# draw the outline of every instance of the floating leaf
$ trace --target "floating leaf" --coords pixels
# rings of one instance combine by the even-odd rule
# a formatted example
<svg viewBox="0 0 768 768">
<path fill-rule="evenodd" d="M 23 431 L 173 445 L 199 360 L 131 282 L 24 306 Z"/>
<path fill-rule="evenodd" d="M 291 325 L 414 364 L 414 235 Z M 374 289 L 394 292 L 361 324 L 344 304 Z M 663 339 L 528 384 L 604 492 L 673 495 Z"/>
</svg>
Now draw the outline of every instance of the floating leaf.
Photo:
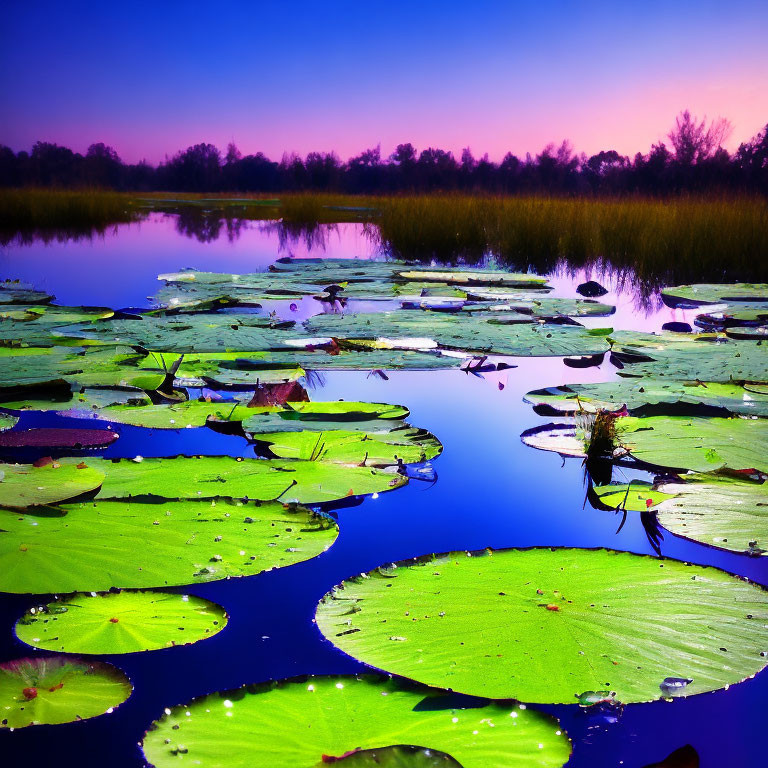
<svg viewBox="0 0 768 768">
<path fill-rule="evenodd" d="M 54 504 L 74 498 L 82 494 L 93 491 L 101 486 L 105 476 L 99 469 L 74 459 L 63 459 L 56 461 L 50 461 L 37 466 L 29 464 L 0 464 L 0 506 L 19 508 Z M 93 460 L 88 461 L 93 464 Z"/>
<path fill-rule="evenodd" d="M 109 308 L 86 307 L 71 307 L 47 305 L 13 306 L 12 310 L 4 309 L 0 310 L 0 342 L 6 345 L 10 342 L 21 343 L 30 346 L 52 346 L 62 343 L 60 339 L 62 335 L 57 327 L 73 323 L 88 322 L 113 316 L 114 312 Z"/>
<path fill-rule="evenodd" d="M 768 356 L 766 346 L 759 341 L 743 341 L 723 338 L 708 334 L 678 334 L 672 333 L 654 334 L 619 331 L 611 334 L 612 354 L 628 365 L 620 372 L 620 376 L 651 378 L 669 378 L 688 381 L 721 382 L 759 382 L 768 381 Z"/>
<path fill-rule="evenodd" d="M 12 414 L 0 412 L 0 432 L 2 432 L 12 428 L 18 423 L 18 417 Z"/>
<path fill-rule="evenodd" d="M 663 493 L 656 489 L 653 484 L 642 481 L 634 481 L 628 484 L 612 484 L 604 486 L 594 486 L 593 491 L 597 499 L 604 505 L 611 508 L 630 511 L 643 512 L 655 508 L 662 502 L 673 497 L 668 493 Z"/>
<path fill-rule="evenodd" d="M 668 677 L 689 677 L 693 681 L 678 693 L 684 696 L 718 689 L 757 674 L 768 661 L 763 655 L 768 643 L 768 596 L 764 590 L 717 569 L 604 550 L 536 549 L 499 551 L 480 558 L 463 552 L 405 562 L 382 578 L 375 570 L 368 577 L 349 580 L 321 601 L 315 618 L 322 633 L 342 650 L 368 664 L 424 683 L 471 695 L 546 703 L 574 703 L 584 691 L 615 690 L 617 700 L 624 703 L 652 700 L 665 695 L 659 685 Z"/>
<path fill-rule="evenodd" d="M 768 283 L 734 283 L 732 284 L 698 284 L 667 287 L 662 290 L 662 296 L 666 302 L 672 306 L 684 306 L 695 307 L 703 304 L 736 302 L 763 301 L 768 300 Z"/>
<path fill-rule="evenodd" d="M 626 417 L 615 420 L 615 440 L 618 445 L 638 460 L 658 466 L 707 472 L 726 468 L 735 470 L 752 469 L 768 471 L 768 420 L 741 418 L 698 418 L 658 416 L 654 417 Z"/>
<path fill-rule="evenodd" d="M 80 450 L 106 447 L 119 438 L 119 434 L 109 430 L 84 429 L 80 428 L 48 428 L 43 427 L 29 429 L 0 432 L 0 449 L 15 448 L 34 448 L 71 449 Z"/>
<path fill-rule="evenodd" d="M 285 348 L 287 340 L 293 338 L 287 329 L 294 323 L 275 323 L 267 316 L 252 314 L 197 314 L 178 316 L 143 316 L 137 319 L 125 319 L 105 320 L 95 323 L 64 326 L 58 329 L 61 334 L 72 338 L 100 340 L 111 343 L 138 346 L 163 352 L 206 352 L 248 350 L 252 351 Z"/>
<path fill-rule="evenodd" d="M 32 285 L 16 280 L 5 280 L 0 282 L 0 305 L 9 305 L 13 304 L 28 305 L 34 304 L 36 305 L 49 303 L 54 297 L 44 292 L 35 289 Z"/>
<path fill-rule="evenodd" d="M 47 514 L 0 510 L 0 591 L 18 593 L 68 593 L 80 591 L 104 591 L 114 588 L 141 588 L 175 586 L 250 575 L 308 560 L 324 552 L 334 541 L 338 533 L 335 521 L 297 505 L 245 503 L 226 499 L 214 501 L 189 500 L 146 503 L 135 501 L 98 501 L 64 506 Z"/>
<path fill-rule="evenodd" d="M 500 768 L 513 765 L 517 768 L 560 768 L 569 758 L 570 744 L 553 717 L 509 704 L 493 703 L 468 709 L 422 708 L 423 701 L 439 701 L 438 693 L 385 678 L 367 677 L 318 677 L 248 687 L 202 697 L 185 706 L 173 708 L 146 733 L 142 749 L 148 761 L 157 768 L 175 765 L 183 757 L 205 768 L 221 765 L 222 753 L 229 768 L 249 768 L 263 765 L 272 768 L 310 768 L 335 761 L 357 750 L 378 749 L 392 745 L 412 745 L 449 754 L 465 768 Z"/>
<path fill-rule="evenodd" d="M 446 283 L 452 285 L 470 286 L 511 287 L 546 287 L 546 278 L 526 273 L 512 273 L 500 271 L 480 271 L 462 269 L 430 270 L 423 270 L 413 269 L 399 272 L 399 276 L 406 280 Z"/>
<path fill-rule="evenodd" d="M 99 416 L 107 420 L 151 428 L 175 429 L 204 426 L 210 422 L 239 422 L 247 420 L 254 431 L 258 428 L 259 420 L 263 419 L 267 426 L 277 419 L 299 424 L 298 429 L 313 429 L 312 421 L 336 421 L 341 424 L 348 420 L 363 419 L 398 419 L 409 412 L 404 407 L 378 403 L 367 403 L 344 401 L 294 403 L 286 406 L 249 406 L 244 404 L 228 402 L 208 402 L 201 400 L 192 400 L 179 403 L 136 407 L 132 406 L 117 406 L 100 409 Z M 272 415 L 276 419 L 267 419 Z"/>
<path fill-rule="evenodd" d="M 129 697 L 132 690 L 131 683 L 122 671 L 110 664 L 58 656 L 21 659 L 0 664 L 0 728 L 21 728 L 31 725 L 68 723 L 109 713 Z"/>
<path fill-rule="evenodd" d="M 279 500 L 283 502 L 318 503 L 398 488 L 408 482 L 406 477 L 391 471 L 313 461 L 238 459 L 227 457 L 180 458 L 144 458 L 139 462 L 126 459 L 121 460 L 89 459 L 91 465 L 102 470 L 107 475 L 97 498 L 112 499 L 148 495 L 164 498 L 205 498 L 228 497 L 264 501 Z"/>
<path fill-rule="evenodd" d="M 149 391 L 154 390 L 161 386 L 166 376 L 164 371 L 139 368 L 136 364 L 144 355 L 126 347 L 103 346 L 85 349 L 75 347 L 27 348 L 12 348 L 0 347 L 0 389 L 12 392 L 18 390 L 22 393 L 25 387 L 52 387 L 68 389 L 73 384 L 85 387 L 132 387 Z"/>
<path fill-rule="evenodd" d="M 671 497 L 658 507 L 657 516 L 661 525 L 675 534 L 723 549 L 757 555 L 768 555 L 768 486 L 764 483 L 721 475 L 700 474 L 684 476 L 685 483 L 664 483 L 657 486 L 659 492 Z"/>
<path fill-rule="evenodd" d="M 423 462 L 436 457 L 443 450 L 440 442 L 429 432 L 406 425 L 392 431 L 372 433 L 339 429 L 316 431 L 309 426 L 308 430 L 252 434 L 255 440 L 269 444 L 270 452 L 279 457 L 312 461 L 339 462 L 346 464 L 357 464 L 374 467 Z"/>
<path fill-rule="evenodd" d="M 330 336 L 334 338 L 370 340 L 385 339 L 431 339 L 443 347 L 507 355 L 533 356 L 598 354 L 607 350 L 606 329 L 589 329 L 578 326 L 535 324 L 531 323 L 505 324 L 490 321 L 477 316 L 458 316 L 453 314 L 400 310 L 381 313 L 337 315 L 317 315 L 306 321 L 305 326 L 310 333 Z"/>
<path fill-rule="evenodd" d="M 692 382 L 642 378 L 638 379 L 625 379 L 609 382 L 565 385 L 527 392 L 523 400 L 535 405 L 544 405 L 563 413 L 594 413 L 600 410 L 616 411 L 625 406 L 631 412 L 650 410 L 648 406 L 690 405 L 722 408 L 734 413 L 768 416 L 768 394 L 751 391 L 742 385 L 700 381 Z"/>
<path fill-rule="evenodd" d="M 120 654 L 154 650 L 193 643 L 215 635 L 225 627 L 228 619 L 222 607 L 200 597 L 157 592 L 123 591 L 117 593 L 95 594 L 78 594 L 33 608 L 21 617 L 15 627 L 17 638 L 33 647 L 44 650 L 81 654 Z"/>
<path fill-rule="evenodd" d="M 575 424 L 546 424 L 524 431 L 521 435 L 521 439 L 524 444 L 537 449 L 554 452 L 564 456 L 582 458 L 586 455 L 588 435 Z"/>
</svg>

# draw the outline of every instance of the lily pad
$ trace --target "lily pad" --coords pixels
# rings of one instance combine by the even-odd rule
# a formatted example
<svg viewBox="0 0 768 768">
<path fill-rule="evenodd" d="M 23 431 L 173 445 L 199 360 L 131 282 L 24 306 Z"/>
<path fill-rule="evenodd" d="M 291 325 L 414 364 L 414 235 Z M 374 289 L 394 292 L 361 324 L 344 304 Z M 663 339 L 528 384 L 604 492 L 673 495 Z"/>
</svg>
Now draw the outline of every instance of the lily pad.
<svg viewBox="0 0 768 768">
<path fill-rule="evenodd" d="M 68 388 L 74 385 L 85 387 L 130 387 L 150 391 L 154 390 L 162 385 L 166 377 L 165 371 L 154 369 L 142 369 L 136 364 L 145 356 L 127 347 L 102 346 L 93 348 L 62 347 L 0 348 L 0 390 L 23 393 L 26 388 Z"/>
<path fill-rule="evenodd" d="M 595 413 L 599 410 L 616 411 L 626 406 L 630 413 L 645 410 L 649 406 L 665 406 L 681 404 L 722 408 L 734 413 L 768 416 L 768 394 L 754 392 L 738 384 L 696 381 L 692 382 L 645 378 L 641 379 L 623 379 L 610 382 L 566 385 L 542 389 L 529 392 L 523 397 L 525 401 L 534 405 L 545 405 L 561 413 Z"/>
<path fill-rule="evenodd" d="M 151 399 L 144 391 L 134 388 L 83 388 L 82 391 L 64 393 L 64 397 L 57 397 L 55 392 L 48 398 L 41 397 L 30 399 L 0 402 L 0 407 L 12 411 L 52 411 L 65 413 L 70 412 L 87 412 L 118 405 L 137 407 L 151 405 Z"/>
<path fill-rule="evenodd" d="M 768 283 L 735 283 L 731 284 L 696 284 L 663 288 L 662 293 L 663 299 L 672 306 L 684 306 L 695 307 L 703 304 L 760 301 L 768 300 Z"/>
<path fill-rule="evenodd" d="M 47 725 L 74 722 L 110 713 L 130 696 L 132 689 L 131 683 L 122 671 L 110 664 L 67 657 L 56 656 L 21 659 L 0 664 L 0 728 L 20 728 L 32 725 Z"/>
<path fill-rule="evenodd" d="M 308 429 L 300 431 L 285 431 L 269 433 L 253 433 L 253 439 L 268 444 L 271 452 L 278 457 L 305 460 L 379 467 L 402 464 L 425 462 L 437 456 L 442 450 L 442 446 L 432 433 L 405 425 L 395 430 L 383 432 L 369 432 L 338 429 L 323 431 Z"/>
<path fill-rule="evenodd" d="M 4 431 L 0 433 L 0 449 L 17 448 L 33 448 L 72 449 L 76 450 L 102 448 L 108 446 L 119 438 L 119 434 L 110 430 L 104 430 L 73 428 L 48 428 L 43 427 L 20 430 Z"/>
<path fill-rule="evenodd" d="M 610 332 L 605 329 L 589 329 L 579 326 L 536 324 L 531 323 L 505 324 L 489 321 L 477 316 L 457 316 L 453 314 L 400 310 L 381 313 L 337 315 L 317 315 L 306 321 L 305 326 L 310 333 L 341 339 L 379 340 L 430 339 L 443 347 L 504 355 L 536 356 L 587 355 L 607 351 L 606 335 Z"/>
<path fill-rule="evenodd" d="M 58 327 L 73 323 L 87 322 L 111 317 L 114 313 L 112 309 L 92 307 L 72 307 L 48 305 L 28 305 L 20 306 L 14 305 L 11 309 L 7 308 L 0 310 L 0 342 L 6 345 L 10 343 L 22 343 L 28 346 L 54 346 L 62 343 Z"/>
<path fill-rule="evenodd" d="M 314 461 L 239 459 L 224 457 L 179 458 L 124 460 L 88 459 L 91 465 L 102 470 L 107 476 L 96 498 L 113 499 L 147 495 L 170 499 L 231 497 L 262 501 L 278 500 L 283 502 L 318 503 L 394 489 L 407 483 L 407 478 L 392 471 Z"/>
<path fill-rule="evenodd" d="M 611 334 L 612 352 L 627 365 L 620 372 L 620 376 L 650 378 L 669 378 L 688 381 L 721 382 L 768 382 L 768 348 L 762 341 L 742 341 L 706 334 L 649 334 L 619 331 Z"/>
<path fill-rule="evenodd" d="M 422 749 L 400 746 L 369 750 L 357 750 L 342 758 L 339 762 L 346 768 L 374 768 L 378 766 L 382 768 L 461 768 L 458 762 L 446 754 L 430 749 Z"/>
<path fill-rule="evenodd" d="M 104 480 L 105 474 L 98 469 L 75 459 L 62 459 L 37 466 L 29 464 L 0 464 L 0 506 L 18 508 L 55 504 L 71 499 L 99 488 Z"/>
<path fill-rule="evenodd" d="M 138 319 L 125 319 L 105 320 L 95 323 L 68 325 L 57 329 L 62 335 L 77 339 L 89 339 L 131 346 L 138 346 L 163 352 L 206 352 L 248 350 L 253 351 L 285 348 L 287 340 L 292 338 L 288 330 L 294 323 L 277 323 L 267 316 L 252 314 L 197 314 L 178 316 L 143 316 Z"/>
<path fill-rule="evenodd" d="M 221 606 L 199 597 L 157 592 L 124 591 L 116 593 L 96 594 L 79 594 L 31 609 L 20 618 L 15 627 L 17 637 L 30 646 L 43 650 L 82 654 L 120 654 L 154 650 L 193 643 L 211 637 L 223 629 L 227 623 L 227 614 Z"/>
<path fill-rule="evenodd" d="M 12 414 L 0 412 L 0 433 L 12 428 L 18 423 L 18 417 Z"/>
<path fill-rule="evenodd" d="M 601 503 L 610 508 L 639 512 L 654 510 L 658 505 L 673 497 L 668 493 L 664 493 L 656 489 L 653 484 L 643 481 L 634 481 L 628 484 L 612 484 L 604 486 L 594 486 L 593 491 Z"/>
<path fill-rule="evenodd" d="M 42 291 L 36 290 L 32 285 L 16 280 L 4 280 L 0 282 L 0 305 L 17 304 L 25 305 L 38 304 L 46 304 L 53 300 L 53 296 Z"/>
<path fill-rule="evenodd" d="M 615 423 L 615 442 L 639 461 L 659 466 L 704 472 L 725 469 L 739 470 L 750 469 L 768 471 L 768 421 L 760 419 L 736 418 L 695 418 L 658 416 L 654 417 L 628 417 L 617 419 Z"/>
<path fill-rule="evenodd" d="M 335 521 L 297 505 L 247 503 L 226 499 L 211 501 L 186 500 L 149 503 L 134 501 L 95 501 L 42 510 L 41 514 L 0 510 L 0 591 L 16 593 L 68 593 L 82 591 L 104 591 L 114 588 L 142 588 L 176 586 L 249 575 L 302 562 L 321 554 L 335 541 L 338 531 Z"/>
<path fill-rule="evenodd" d="M 517 312 L 536 318 L 553 318 L 573 316 L 607 316 L 615 313 L 615 306 L 601 303 L 593 300 L 541 297 L 521 293 L 520 298 L 511 297 L 499 303 L 487 302 L 475 302 L 466 305 L 465 309 L 469 311 Z"/>
<path fill-rule="evenodd" d="M 728 305 L 712 308 L 706 313 L 698 315 L 695 320 L 696 325 L 707 330 L 720 330 L 735 326 L 753 326 L 768 323 L 768 301 L 757 303 L 746 302 L 736 304 L 732 306 Z"/>
<path fill-rule="evenodd" d="M 561 767 L 570 757 L 570 744 L 553 717 L 514 705 L 491 702 L 481 707 L 461 709 L 422 707 L 425 702 L 439 702 L 439 693 L 384 678 L 370 677 L 318 677 L 248 687 L 209 695 L 168 711 L 145 735 L 143 749 L 148 762 L 157 768 L 175 765 L 183 757 L 205 768 L 221 765 L 221 754 L 226 754 L 228 768 L 249 768 L 260 765 L 276 768 L 311 768 L 336 761 L 351 752 L 404 744 L 437 750 L 454 758 L 465 768 L 501 768 L 505 766 L 549 768 Z"/>
<path fill-rule="evenodd" d="M 624 703 L 647 701 L 671 694 L 660 687 L 667 677 L 691 678 L 692 682 L 674 694 L 684 696 L 719 689 L 757 674 L 768 662 L 763 655 L 768 643 L 768 596 L 763 589 L 716 569 L 609 550 L 535 549 L 499 551 L 476 557 L 464 552 L 418 559 L 347 581 L 322 600 L 315 615 L 319 629 L 339 648 L 367 664 L 428 684 L 475 696 L 518 699 L 538 703 L 574 703 L 586 691 L 615 690 L 617 700 Z"/>
<path fill-rule="evenodd" d="M 537 449 L 554 452 L 564 456 L 584 458 L 587 450 L 589 435 L 584 429 L 574 423 L 563 423 L 559 424 L 546 424 L 524 431 L 521 435 L 521 439 L 524 444 Z"/>
<path fill-rule="evenodd" d="M 722 549 L 756 555 L 768 555 L 768 486 L 764 483 L 715 474 L 695 474 L 684 476 L 685 483 L 663 483 L 657 486 L 657 492 L 670 495 L 659 507 L 656 515 L 661 525 L 675 534 Z"/>
<path fill-rule="evenodd" d="M 343 401 L 297 403 L 284 406 L 251 407 L 245 404 L 228 402 L 208 402 L 201 400 L 192 400 L 173 404 L 135 407 L 131 405 L 102 408 L 98 415 L 107 420 L 151 428 L 175 429 L 204 426 L 210 422 L 241 422 L 246 420 L 254 431 L 258 428 L 259 420 L 264 417 L 265 431 L 271 431 L 268 425 L 275 421 L 266 419 L 271 416 L 297 424 L 299 429 L 314 429 L 310 422 L 317 421 L 342 423 L 359 419 L 398 419 L 407 414 L 407 409 L 386 404 Z"/>
<path fill-rule="evenodd" d="M 461 269 L 435 270 L 425 270 L 411 269 L 398 272 L 400 278 L 407 280 L 445 283 L 451 285 L 469 286 L 510 287 L 545 287 L 547 282 L 546 278 L 526 273 L 512 273 L 500 271 L 481 271 Z"/>
</svg>

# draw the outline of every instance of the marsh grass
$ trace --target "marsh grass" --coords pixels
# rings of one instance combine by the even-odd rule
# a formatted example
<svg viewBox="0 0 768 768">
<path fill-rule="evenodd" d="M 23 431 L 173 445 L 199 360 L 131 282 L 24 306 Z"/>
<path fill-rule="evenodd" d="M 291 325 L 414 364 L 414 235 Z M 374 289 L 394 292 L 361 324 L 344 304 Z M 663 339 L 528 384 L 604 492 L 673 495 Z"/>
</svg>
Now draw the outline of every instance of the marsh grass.
<svg viewBox="0 0 768 768">
<path fill-rule="evenodd" d="M 0 189 L 0 242 L 7 243 L 15 239 L 26 241 L 34 237 L 39 237 L 45 240 L 85 236 L 102 231 L 111 225 L 139 220 L 143 214 L 132 202 L 131 196 L 114 192 L 96 191 L 81 191 L 46 189 Z"/>
<path fill-rule="evenodd" d="M 304 237 L 315 241 L 324 224 L 362 222 L 377 245 L 390 256 L 412 260 L 479 263 L 489 259 L 505 267 L 542 273 L 586 269 L 600 273 L 607 270 L 638 283 L 647 294 L 664 283 L 768 281 L 768 199 L 753 197 L 693 198 L 561 198 L 444 194 L 369 197 L 312 193 L 281 194 L 278 207 L 269 195 L 194 195 L 171 193 L 132 195 L 111 192 L 26 189 L 0 191 L 0 240 L 50 233 L 76 233 L 140 219 L 153 209 L 212 219 L 273 221 L 290 238 Z"/>
<path fill-rule="evenodd" d="M 768 201 L 758 198 L 708 199 L 676 198 L 667 200 L 635 199 L 597 199 L 503 198 L 455 196 L 382 199 L 379 231 L 382 246 L 393 255 L 413 258 L 460 259 L 470 262 L 492 255 L 502 264 L 547 273 L 566 263 L 570 268 L 588 267 L 630 270 L 642 281 L 674 274 L 677 282 L 768 279 Z"/>
</svg>

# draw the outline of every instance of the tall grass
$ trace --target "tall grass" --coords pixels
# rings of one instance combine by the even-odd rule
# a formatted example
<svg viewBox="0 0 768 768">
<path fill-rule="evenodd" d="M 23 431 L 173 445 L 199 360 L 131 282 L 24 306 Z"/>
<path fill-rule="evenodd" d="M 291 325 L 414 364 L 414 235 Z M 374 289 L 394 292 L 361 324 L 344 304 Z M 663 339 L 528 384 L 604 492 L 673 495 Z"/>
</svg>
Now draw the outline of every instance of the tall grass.
<svg viewBox="0 0 768 768">
<path fill-rule="evenodd" d="M 677 198 L 667 200 L 643 199 L 555 199 L 532 197 L 415 196 L 380 200 L 381 214 L 378 220 L 381 243 L 392 255 L 413 258 L 459 259 L 472 262 L 491 255 L 504 264 L 545 273 L 565 264 L 569 268 L 588 267 L 631 270 L 640 280 L 666 280 L 671 273 L 677 282 L 712 280 L 768 280 L 768 201 L 758 198 L 705 199 Z"/>
<path fill-rule="evenodd" d="M 81 191 L 46 189 L 0 189 L 0 242 L 8 242 L 16 238 L 24 240 L 36 235 L 45 239 L 85 235 L 113 224 L 134 221 L 142 216 L 140 211 L 131 201 L 131 196 L 119 193 L 99 191 Z"/>
<path fill-rule="evenodd" d="M 595 268 L 623 272 L 652 289 L 663 282 L 726 281 L 731 280 L 768 281 L 768 200 L 755 197 L 720 198 L 620 199 L 513 197 L 454 194 L 395 196 L 354 196 L 292 193 L 280 196 L 279 205 L 235 205 L 233 199 L 172 194 L 191 217 L 203 202 L 207 218 L 273 220 L 286 236 L 315 239 L 323 223 L 365 222 L 371 236 L 390 255 L 408 259 L 477 262 L 491 257 L 503 265 L 543 273 L 558 269 Z M 147 198 L 103 191 L 0 190 L 0 238 L 55 232 L 71 233 L 136 220 L 154 208 Z M 265 198 L 240 194 L 237 200 Z M 184 206 L 184 199 L 197 204 Z"/>
</svg>

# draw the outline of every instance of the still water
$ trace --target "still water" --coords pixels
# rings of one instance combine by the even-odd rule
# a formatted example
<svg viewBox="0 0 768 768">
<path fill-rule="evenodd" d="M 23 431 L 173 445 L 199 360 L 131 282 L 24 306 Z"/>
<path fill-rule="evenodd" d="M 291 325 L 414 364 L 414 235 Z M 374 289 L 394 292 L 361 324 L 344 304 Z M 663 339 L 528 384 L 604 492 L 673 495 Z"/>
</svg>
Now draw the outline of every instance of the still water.
<svg viewBox="0 0 768 768">
<path fill-rule="evenodd" d="M 525 447 L 519 438 L 522 431 L 553 420 L 536 414 L 521 398 L 527 391 L 551 385 L 610 380 L 616 373 L 610 362 L 584 369 L 567 368 L 559 358 L 508 358 L 515 368 L 478 377 L 459 371 L 391 372 L 386 381 L 363 372 L 325 372 L 311 380 L 310 398 L 384 401 L 409 407 L 411 423 L 435 433 L 445 450 L 433 463 L 436 481 L 413 481 L 404 488 L 333 511 L 340 524 L 340 537 L 326 553 L 307 562 L 255 576 L 179 589 L 219 602 L 231 616 L 227 629 L 202 643 L 147 653 L 103 658 L 126 670 L 136 688 L 130 699 L 112 714 L 72 725 L 40 726 L 0 735 L 1 765 L 135 768 L 143 764 L 138 744 L 146 727 L 164 708 L 215 690 L 303 674 L 352 674 L 368 670 L 324 641 L 312 620 L 317 601 L 338 581 L 384 563 L 433 552 L 513 547 L 605 547 L 654 555 L 639 516 L 631 514 L 619 532 L 620 515 L 593 509 L 587 501 L 583 463 Z M 191 233 L 177 217 L 154 215 L 140 224 L 122 225 L 95 239 L 7 246 L 0 251 L 0 278 L 20 278 L 56 295 L 58 303 L 142 308 L 159 286 L 156 274 L 186 267 L 237 273 L 263 270 L 280 255 L 383 258 L 361 224 L 325 226 L 310 238 L 291 238 L 273 223 L 247 222 Z M 768 676 L 765 672 L 728 690 L 684 699 L 626 706 L 614 723 L 573 706 L 543 707 L 559 717 L 574 743 L 571 767 L 619 766 L 642 768 L 688 743 L 697 748 L 703 768 L 764 765 L 765 752 L 760 735 L 768 700 Z M 601 301 L 617 305 L 615 316 L 585 320 L 585 325 L 658 331 L 664 322 L 692 320 L 691 313 L 662 306 L 657 297 L 643 295 L 629 278 L 619 282 L 610 274 L 569 273 L 565 267 L 549 277 L 557 296 L 576 297 L 575 286 L 590 276 L 611 290 Z M 115 425 L 122 438 L 99 455 L 121 457 L 196 454 L 254 456 L 253 448 L 241 437 L 217 434 L 206 428 L 165 431 Z M 768 563 L 761 559 L 721 552 L 663 532 L 663 556 L 719 567 L 768 586 Z M 0 596 L 0 661 L 36 653 L 13 638 L 12 626 L 19 615 L 41 597 Z M 320 309 L 310 298 L 291 314 L 286 302 L 267 307 L 298 320 Z M 64 423 L 64 417 L 26 415 L 21 425 Z M 612 479 L 651 478 L 646 472 L 616 468 Z"/>
</svg>

